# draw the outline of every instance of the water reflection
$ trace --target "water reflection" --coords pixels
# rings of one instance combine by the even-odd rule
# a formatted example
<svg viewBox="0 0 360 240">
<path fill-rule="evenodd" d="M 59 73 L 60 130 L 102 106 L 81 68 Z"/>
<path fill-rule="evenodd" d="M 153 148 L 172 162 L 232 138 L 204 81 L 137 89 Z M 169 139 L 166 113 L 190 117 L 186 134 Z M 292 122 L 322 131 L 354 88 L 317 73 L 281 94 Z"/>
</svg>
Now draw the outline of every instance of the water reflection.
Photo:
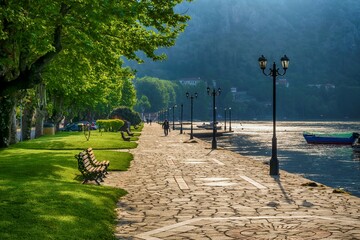
<svg viewBox="0 0 360 240">
<path fill-rule="evenodd" d="M 305 177 L 332 187 L 340 187 L 345 189 L 360 197 L 360 154 L 354 152 L 350 146 L 325 145 L 319 145 L 307 144 L 302 135 L 303 131 L 332 132 L 360 132 L 360 122 L 280 122 L 277 124 L 278 152 L 278 156 L 280 164 L 280 168 L 290 172 L 301 174 Z M 268 161 L 271 156 L 272 122 L 243 122 L 241 123 L 233 123 L 233 127 L 234 133 L 218 138 L 218 145 L 250 157 L 256 160 Z"/>
</svg>

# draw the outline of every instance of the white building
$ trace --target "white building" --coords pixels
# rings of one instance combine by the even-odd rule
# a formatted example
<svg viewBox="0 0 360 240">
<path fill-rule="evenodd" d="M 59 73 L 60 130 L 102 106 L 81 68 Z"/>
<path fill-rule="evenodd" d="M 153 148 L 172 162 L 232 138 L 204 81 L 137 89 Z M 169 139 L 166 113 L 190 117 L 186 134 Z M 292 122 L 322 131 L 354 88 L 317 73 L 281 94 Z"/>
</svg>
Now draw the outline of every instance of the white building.
<svg viewBox="0 0 360 240">
<path fill-rule="evenodd" d="M 185 85 L 195 86 L 199 84 L 202 80 L 201 81 L 200 77 L 196 78 L 195 77 L 193 78 L 184 78 L 179 80 L 180 84 Z"/>
</svg>

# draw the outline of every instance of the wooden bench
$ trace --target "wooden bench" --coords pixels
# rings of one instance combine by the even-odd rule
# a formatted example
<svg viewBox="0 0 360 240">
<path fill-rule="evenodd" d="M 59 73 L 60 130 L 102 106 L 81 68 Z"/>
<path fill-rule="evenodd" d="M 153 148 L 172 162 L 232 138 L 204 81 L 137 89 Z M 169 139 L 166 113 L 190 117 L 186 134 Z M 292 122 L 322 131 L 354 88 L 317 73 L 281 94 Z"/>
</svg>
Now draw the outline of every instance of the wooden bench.
<svg viewBox="0 0 360 240">
<path fill-rule="evenodd" d="M 107 160 L 99 161 L 96 159 L 94 152 L 92 148 L 87 148 L 89 149 L 86 149 L 87 154 L 91 162 L 91 164 L 95 167 L 105 166 L 105 174 L 109 173 L 107 171 L 108 166 L 109 168 L 110 161 Z"/>
<path fill-rule="evenodd" d="M 120 131 L 122 138 L 124 141 L 130 141 L 131 138 L 129 136 L 125 136 L 124 132 L 122 131 Z"/>
<path fill-rule="evenodd" d="M 134 136 L 134 133 L 130 132 L 128 128 L 126 128 L 126 133 L 130 136 Z"/>
<path fill-rule="evenodd" d="M 84 177 L 84 179 L 83 184 L 89 181 L 90 180 L 94 180 L 99 186 L 103 179 L 105 172 L 105 166 L 100 166 L 96 167 L 92 165 L 89 157 L 86 151 L 83 151 L 76 155 L 75 154 L 75 158 L 77 158 L 78 162 L 78 168 Z"/>
</svg>

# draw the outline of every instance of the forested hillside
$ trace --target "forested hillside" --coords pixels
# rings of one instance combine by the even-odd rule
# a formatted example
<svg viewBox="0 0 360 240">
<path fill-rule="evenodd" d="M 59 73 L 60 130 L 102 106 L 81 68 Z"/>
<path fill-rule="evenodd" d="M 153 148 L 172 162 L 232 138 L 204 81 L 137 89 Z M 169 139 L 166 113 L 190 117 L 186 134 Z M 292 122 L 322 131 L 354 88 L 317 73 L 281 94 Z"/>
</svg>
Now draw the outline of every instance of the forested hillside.
<svg viewBox="0 0 360 240">
<path fill-rule="evenodd" d="M 223 98 L 219 98 L 220 107 L 233 107 L 237 112 L 236 116 L 240 118 L 262 118 L 271 116 L 271 78 L 263 75 L 259 69 L 257 59 L 262 54 L 266 56 L 269 64 L 274 61 L 280 65 L 280 59 L 285 53 L 290 59 L 290 66 L 285 78 L 290 85 L 278 87 L 278 113 L 281 118 L 302 119 L 329 118 L 328 119 L 360 118 L 360 103 L 358 96 L 360 89 L 360 1 L 353 0 L 197 0 L 183 5 L 177 11 L 189 14 L 192 18 L 186 30 L 180 37 L 175 47 L 163 50 L 168 56 L 168 60 L 161 62 L 150 62 L 140 65 L 128 63 L 138 71 L 138 77 L 151 76 L 163 79 L 174 80 L 191 77 L 199 77 L 210 85 L 215 80 L 218 86 L 224 90 Z M 228 96 L 231 87 L 236 87 L 238 91 L 242 91 L 251 101 L 235 100 Z"/>
</svg>

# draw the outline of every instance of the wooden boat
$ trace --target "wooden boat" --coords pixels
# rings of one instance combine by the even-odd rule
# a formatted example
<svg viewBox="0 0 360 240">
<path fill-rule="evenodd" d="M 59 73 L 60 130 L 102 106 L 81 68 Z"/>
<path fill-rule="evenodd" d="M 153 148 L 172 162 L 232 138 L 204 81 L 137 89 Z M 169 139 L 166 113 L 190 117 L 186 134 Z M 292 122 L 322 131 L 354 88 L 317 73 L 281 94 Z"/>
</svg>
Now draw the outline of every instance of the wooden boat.
<svg viewBox="0 0 360 240">
<path fill-rule="evenodd" d="M 318 144 L 340 144 L 349 145 L 353 144 L 358 137 L 360 137 L 358 133 L 351 132 L 335 133 L 328 133 L 308 132 L 304 132 L 303 135 L 307 143 Z"/>
</svg>

